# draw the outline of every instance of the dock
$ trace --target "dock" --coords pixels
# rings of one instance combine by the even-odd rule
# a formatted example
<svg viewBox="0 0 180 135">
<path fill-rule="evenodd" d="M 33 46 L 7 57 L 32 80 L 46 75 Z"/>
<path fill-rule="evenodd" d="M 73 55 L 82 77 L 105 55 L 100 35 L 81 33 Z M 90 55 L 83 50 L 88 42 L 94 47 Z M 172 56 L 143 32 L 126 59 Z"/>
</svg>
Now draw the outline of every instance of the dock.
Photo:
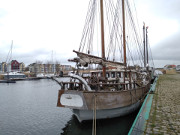
<svg viewBox="0 0 180 135">
<path fill-rule="evenodd" d="M 157 80 L 157 82 L 153 83 L 149 93 L 146 98 L 134 122 L 129 132 L 129 135 L 144 135 L 148 134 L 155 135 L 153 134 L 164 135 L 170 135 L 168 134 L 175 135 L 179 135 L 180 133 L 180 74 L 175 74 L 173 75 L 161 75 Z"/>
</svg>

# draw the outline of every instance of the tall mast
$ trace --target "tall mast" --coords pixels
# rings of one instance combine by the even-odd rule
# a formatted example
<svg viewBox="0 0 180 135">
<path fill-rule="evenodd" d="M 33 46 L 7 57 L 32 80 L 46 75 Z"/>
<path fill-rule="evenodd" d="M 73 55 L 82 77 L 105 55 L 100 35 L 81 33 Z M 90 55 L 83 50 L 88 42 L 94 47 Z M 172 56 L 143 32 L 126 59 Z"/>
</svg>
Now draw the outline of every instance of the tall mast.
<svg viewBox="0 0 180 135">
<path fill-rule="evenodd" d="M 146 66 L 146 48 L 145 35 L 145 23 L 143 26 L 143 39 L 144 51 L 144 69 Z"/>
<path fill-rule="evenodd" d="M 124 0 L 122 0 L 122 13 L 123 27 L 123 42 L 124 56 L 124 64 L 126 67 L 127 62 L 126 64 L 126 41 L 125 36 L 126 38 L 125 31 L 125 11 L 124 4 Z"/>
<path fill-rule="evenodd" d="M 103 0 L 100 0 L 100 6 L 101 20 L 101 39 L 102 53 L 102 58 L 105 59 L 105 48 L 104 35 L 104 23 L 103 10 Z M 103 77 L 107 76 L 106 75 L 106 66 L 103 66 Z"/>
<path fill-rule="evenodd" d="M 146 49 L 147 53 L 146 51 L 147 55 L 147 65 L 149 63 L 148 58 L 149 57 L 148 54 L 148 38 L 147 31 L 148 27 L 146 27 Z"/>
</svg>

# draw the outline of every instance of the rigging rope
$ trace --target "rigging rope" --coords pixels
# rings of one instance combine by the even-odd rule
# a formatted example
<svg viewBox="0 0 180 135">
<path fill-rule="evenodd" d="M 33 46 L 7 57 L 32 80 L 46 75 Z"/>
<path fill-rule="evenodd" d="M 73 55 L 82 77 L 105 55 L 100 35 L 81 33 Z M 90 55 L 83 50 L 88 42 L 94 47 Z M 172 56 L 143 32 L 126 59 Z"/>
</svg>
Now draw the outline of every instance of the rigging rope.
<svg viewBox="0 0 180 135">
<path fill-rule="evenodd" d="M 123 55 L 124 57 L 122 35 L 123 31 L 122 26 L 122 4 L 121 0 L 114 0 L 116 1 L 108 0 L 104 0 L 105 11 L 104 14 L 104 19 L 105 29 L 104 27 L 105 35 L 106 54 L 106 58 L 109 60 L 115 60 L 121 62 L 123 62 Z M 138 32 L 139 26 L 138 21 L 136 24 L 135 20 L 137 20 L 137 15 L 135 6 L 134 2 L 132 5 L 128 0 L 125 1 L 126 30 L 126 34 L 128 38 L 126 38 L 127 54 L 127 64 L 130 65 L 138 65 L 143 66 L 143 58 L 144 60 L 143 51 L 143 44 L 141 35 L 139 31 Z M 98 14 L 100 11 L 100 6 L 99 1 L 95 0 L 90 0 L 86 17 L 85 24 L 83 31 L 79 49 L 80 52 L 89 53 L 87 54 L 92 54 L 93 52 L 99 55 L 99 49 L 100 41 L 98 41 L 98 35 L 101 33 L 98 30 L 100 26 L 100 15 Z M 135 11 L 136 15 L 134 19 L 131 7 L 134 6 Z M 94 44 L 96 44 L 97 48 L 93 48 Z M 97 31 L 93 30 L 97 28 Z M 97 35 L 97 37 L 94 36 Z"/>
<path fill-rule="evenodd" d="M 93 106 L 94 104 L 93 111 L 93 122 L 92 135 L 96 135 L 96 99 L 97 95 L 94 95 L 94 101 Z"/>
</svg>

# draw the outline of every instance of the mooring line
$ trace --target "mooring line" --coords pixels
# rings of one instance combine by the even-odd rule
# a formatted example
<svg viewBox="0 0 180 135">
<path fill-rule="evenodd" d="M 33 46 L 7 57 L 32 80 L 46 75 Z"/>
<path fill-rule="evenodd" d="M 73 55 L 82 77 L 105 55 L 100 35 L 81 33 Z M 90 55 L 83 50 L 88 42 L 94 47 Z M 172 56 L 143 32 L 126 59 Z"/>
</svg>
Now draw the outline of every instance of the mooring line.
<svg viewBox="0 0 180 135">
<path fill-rule="evenodd" d="M 98 95 L 94 95 L 94 101 L 93 106 L 94 104 L 93 109 L 93 124 L 92 131 L 92 135 L 96 135 L 96 96 Z"/>
</svg>

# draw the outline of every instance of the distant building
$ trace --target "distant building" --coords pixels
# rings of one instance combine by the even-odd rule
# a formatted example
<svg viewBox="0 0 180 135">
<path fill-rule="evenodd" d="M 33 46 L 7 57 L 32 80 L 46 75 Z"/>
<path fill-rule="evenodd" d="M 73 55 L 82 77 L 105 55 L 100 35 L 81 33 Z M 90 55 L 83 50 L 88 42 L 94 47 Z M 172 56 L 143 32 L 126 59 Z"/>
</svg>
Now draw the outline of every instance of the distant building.
<svg viewBox="0 0 180 135">
<path fill-rule="evenodd" d="M 8 64 L 8 69 L 9 73 L 11 71 L 19 71 L 20 70 L 20 66 L 19 68 L 20 64 L 17 60 L 13 60 L 9 63 L 11 64 Z"/>
<path fill-rule="evenodd" d="M 25 64 L 23 63 L 24 62 L 20 63 L 16 60 L 13 60 L 9 63 L 4 62 L 0 63 L 0 72 L 4 72 L 2 73 L 8 72 L 12 72 L 10 71 L 15 72 L 13 71 L 18 72 L 16 71 L 20 72 L 18 71 L 22 72 L 25 71 Z"/>
<path fill-rule="evenodd" d="M 29 71 L 33 73 L 57 73 L 57 71 L 61 70 L 57 68 L 61 67 L 60 66 L 60 64 L 42 64 L 38 63 L 40 64 L 36 63 L 33 63 L 28 66 L 29 67 Z"/>
<path fill-rule="evenodd" d="M 44 73 L 48 73 L 49 71 L 49 65 L 47 64 L 43 64 L 44 68 Z"/>
<path fill-rule="evenodd" d="M 61 65 L 61 68 L 59 68 L 63 71 L 71 71 L 72 69 L 71 65 Z"/>
<path fill-rule="evenodd" d="M 3 63 L 0 63 L 1 64 L 0 69 L 1 67 L 0 71 L 4 73 L 5 72 L 7 72 L 7 63 L 5 62 L 1 62 Z"/>
<path fill-rule="evenodd" d="M 33 64 L 35 63 L 33 63 L 29 65 L 28 66 L 30 72 L 34 72 L 34 68 Z"/>
<path fill-rule="evenodd" d="M 171 69 L 175 69 L 176 67 L 176 65 L 165 65 L 164 68 L 164 70 Z"/>
<path fill-rule="evenodd" d="M 25 65 L 22 61 L 20 64 L 19 62 L 19 70 L 20 72 L 24 72 L 25 70 Z"/>
<path fill-rule="evenodd" d="M 39 72 L 44 73 L 44 65 L 43 64 L 39 64 Z"/>
<path fill-rule="evenodd" d="M 56 66 L 57 65 L 53 64 L 51 66 L 51 72 L 54 73 L 56 72 Z"/>
<path fill-rule="evenodd" d="M 71 65 L 67 65 L 53 64 L 48 63 L 48 64 L 37 63 L 33 63 L 28 66 L 30 72 L 32 73 L 36 73 L 36 74 L 40 73 L 44 73 L 46 74 L 51 73 L 59 75 L 62 70 L 63 72 L 65 71 L 69 72 L 67 71 L 72 71 L 72 69 Z"/>
<path fill-rule="evenodd" d="M 58 74 L 60 74 L 60 70 L 61 66 L 60 64 L 55 64 L 55 72 Z"/>
<path fill-rule="evenodd" d="M 29 71 L 33 73 L 43 73 L 44 71 L 44 65 L 42 64 L 33 63 L 29 65 Z"/>
<path fill-rule="evenodd" d="M 176 65 L 165 65 L 163 69 L 163 74 L 176 74 Z"/>
</svg>

